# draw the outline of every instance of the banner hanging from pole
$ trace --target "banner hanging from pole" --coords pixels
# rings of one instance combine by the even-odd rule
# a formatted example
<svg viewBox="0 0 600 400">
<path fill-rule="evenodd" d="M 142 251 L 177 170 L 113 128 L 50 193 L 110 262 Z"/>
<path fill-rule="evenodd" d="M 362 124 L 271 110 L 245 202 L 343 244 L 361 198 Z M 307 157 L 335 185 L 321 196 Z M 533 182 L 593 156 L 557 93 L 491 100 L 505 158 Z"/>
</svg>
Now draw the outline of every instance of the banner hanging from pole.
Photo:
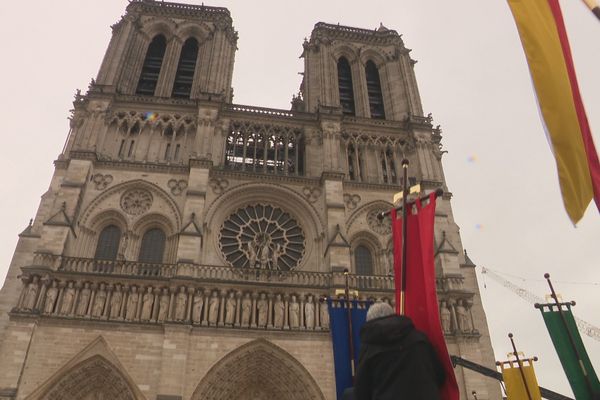
<svg viewBox="0 0 600 400">
<path fill-rule="evenodd" d="M 532 360 L 528 359 L 520 360 L 521 364 L 521 369 L 520 371 L 517 361 L 504 362 L 500 364 L 501 370 L 507 393 L 507 400 L 519 400 L 528 399 L 529 394 L 531 396 L 531 400 L 541 400 L 541 395 L 538 383 L 533 366 Z M 527 388 L 524 386 L 526 381 Z"/>
<path fill-rule="evenodd" d="M 406 266 L 401 265 L 402 231 L 402 219 L 398 219 L 395 208 L 391 211 L 394 248 L 394 265 L 396 296 L 396 306 L 400 303 L 401 293 L 404 289 L 405 315 L 411 318 L 416 328 L 426 334 L 434 348 L 446 372 L 446 380 L 439 392 L 443 400 L 459 400 L 459 391 L 453 368 L 448 353 L 440 321 L 436 287 L 434 260 L 434 230 L 436 199 L 436 193 L 431 193 L 426 200 L 427 205 L 419 198 L 407 210 L 407 244 Z M 401 281 L 403 267 L 407 269 L 404 274 L 406 278 L 404 285 Z"/>
<path fill-rule="evenodd" d="M 344 300 L 337 300 L 327 299 L 330 318 L 330 329 L 332 338 L 337 399 L 341 400 L 345 389 L 353 386 L 350 351 L 347 305 L 348 303 Z M 354 357 L 357 361 L 360 349 L 360 330 L 366 319 L 367 311 L 369 304 L 365 304 L 360 309 L 358 301 L 352 301 L 351 315 L 353 331 Z"/>
<path fill-rule="evenodd" d="M 557 306 L 553 305 L 544 305 L 539 307 L 542 313 L 543 318 L 557 353 L 572 390 L 577 400 L 595 400 L 600 397 L 600 383 L 588 355 L 580 336 L 569 303 L 562 303 L 563 308 L 562 313 L 564 317 L 564 323 Z M 573 346 L 571 343 L 570 335 L 573 340 Z M 581 363 L 577 356 L 578 353 L 581 359 Z"/>
</svg>

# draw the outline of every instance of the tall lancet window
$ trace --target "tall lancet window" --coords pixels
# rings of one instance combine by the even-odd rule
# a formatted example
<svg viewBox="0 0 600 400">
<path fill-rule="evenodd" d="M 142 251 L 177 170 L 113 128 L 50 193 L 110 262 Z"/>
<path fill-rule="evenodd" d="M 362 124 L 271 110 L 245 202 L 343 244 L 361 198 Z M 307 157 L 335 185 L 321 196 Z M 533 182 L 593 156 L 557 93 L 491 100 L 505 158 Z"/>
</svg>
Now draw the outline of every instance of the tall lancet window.
<svg viewBox="0 0 600 400">
<path fill-rule="evenodd" d="M 163 60 L 166 47 L 166 38 L 162 35 L 156 35 L 153 39 L 148 48 L 142 69 L 136 92 L 139 95 L 154 95 L 158 80 Z"/>
<path fill-rule="evenodd" d="M 117 226 L 113 225 L 109 225 L 104 228 L 101 232 L 99 236 L 96 248 L 95 257 L 96 259 L 109 260 L 116 260 L 118 252 L 121 234 L 121 230 Z"/>
<path fill-rule="evenodd" d="M 385 114 L 379 73 L 377 67 L 373 61 L 369 60 L 366 64 L 366 72 L 367 88 L 370 108 L 371 118 L 385 119 Z"/>
<path fill-rule="evenodd" d="M 163 256 L 165 247 L 166 237 L 165 233 L 160 228 L 152 228 L 145 232 L 142 239 L 138 260 L 141 262 L 150 263 L 163 263 Z"/>
<path fill-rule="evenodd" d="M 351 68 L 349 62 L 345 57 L 341 57 L 338 61 L 337 65 L 338 75 L 338 80 L 340 103 L 343 114 L 350 115 L 355 115 L 355 108 L 353 88 Z"/>
<path fill-rule="evenodd" d="M 189 38 L 184 44 L 182 48 L 174 83 L 172 93 L 172 97 L 181 98 L 189 98 L 191 91 L 199 48 L 197 40 L 194 38 Z"/>
<path fill-rule="evenodd" d="M 355 267 L 357 275 L 373 275 L 373 261 L 372 256 L 370 251 L 367 247 L 363 245 L 358 245 L 355 250 Z"/>
</svg>

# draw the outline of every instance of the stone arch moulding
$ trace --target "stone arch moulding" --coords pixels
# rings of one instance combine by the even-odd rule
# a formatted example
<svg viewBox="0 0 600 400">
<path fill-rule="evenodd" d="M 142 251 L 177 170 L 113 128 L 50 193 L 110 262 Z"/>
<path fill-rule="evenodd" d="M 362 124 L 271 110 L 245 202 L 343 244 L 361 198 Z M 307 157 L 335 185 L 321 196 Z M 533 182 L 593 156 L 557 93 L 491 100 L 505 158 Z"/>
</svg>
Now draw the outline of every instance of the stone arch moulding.
<svg viewBox="0 0 600 400">
<path fill-rule="evenodd" d="M 104 399 L 125 400 L 142 400 L 146 399 L 102 336 L 99 336 L 62 367 L 24 399 L 27 400 L 84 399 L 91 395 L 102 394 Z"/>
<path fill-rule="evenodd" d="M 355 210 L 350 216 L 347 221 L 347 231 L 351 233 L 352 226 L 359 216 L 366 214 L 370 211 L 376 209 L 389 210 L 393 207 L 392 203 L 381 200 L 376 200 L 363 205 Z"/>
<path fill-rule="evenodd" d="M 152 183 L 142 180 L 133 180 L 118 184 L 106 190 L 96 197 L 85 209 L 80 220 L 81 225 L 88 226 L 88 221 L 95 221 L 95 217 L 105 210 L 110 208 L 117 209 L 120 207 L 120 196 L 130 189 L 139 189 L 149 191 L 153 198 L 153 205 L 144 213 L 134 217 L 127 217 L 130 227 L 147 214 L 156 213 L 159 205 L 165 205 L 168 212 L 159 212 L 171 220 L 174 231 L 177 232 L 181 229 L 181 213 L 178 206 L 164 190 Z"/>
<path fill-rule="evenodd" d="M 175 35 L 175 31 L 177 28 L 177 24 L 173 21 L 169 19 L 163 18 L 152 18 L 152 19 L 145 21 L 140 31 L 144 34 L 146 39 L 148 43 L 157 35 L 161 34 L 165 36 L 167 43 L 169 43 Z"/>
<path fill-rule="evenodd" d="M 350 65 L 359 61 L 358 49 L 354 46 L 347 44 L 341 44 L 334 47 L 331 53 L 330 53 L 333 61 L 336 66 L 338 61 L 341 57 L 345 57 L 348 61 Z"/>
<path fill-rule="evenodd" d="M 252 204 L 271 204 L 289 213 L 303 229 L 305 236 L 305 248 L 304 257 L 295 270 L 302 270 L 315 253 L 316 241 L 324 236 L 324 222 L 314 206 L 299 194 L 291 189 L 278 185 L 259 183 L 250 183 L 240 185 L 223 193 L 208 206 L 205 213 L 204 223 L 206 227 L 210 227 L 213 231 L 211 235 L 214 248 L 222 262 L 228 265 L 220 250 L 218 240 L 218 231 L 226 218 L 240 208 Z"/>
<path fill-rule="evenodd" d="M 175 34 L 181 41 L 182 45 L 187 39 L 194 38 L 198 41 L 199 48 L 213 35 L 214 30 L 206 24 L 201 22 L 196 22 L 192 23 L 188 22 L 177 27 Z"/>
<path fill-rule="evenodd" d="M 321 400 L 325 399 L 317 383 L 303 365 L 287 352 L 265 339 L 257 339 L 239 347 L 228 354 L 214 364 L 197 386 L 190 400 L 228 400 L 232 399 L 245 400 L 264 399 L 293 400 Z M 228 376 L 228 385 L 222 385 L 224 375 Z"/>
<path fill-rule="evenodd" d="M 382 66 L 384 66 L 386 61 L 384 56 L 381 54 L 382 50 L 378 51 L 372 48 L 367 48 L 361 52 L 359 57 L 362 66 L 366 66 L 366 65 L 369 60 L 373 61 L 373 62 L 381 74 L 381 70 Z"/>
</svg>

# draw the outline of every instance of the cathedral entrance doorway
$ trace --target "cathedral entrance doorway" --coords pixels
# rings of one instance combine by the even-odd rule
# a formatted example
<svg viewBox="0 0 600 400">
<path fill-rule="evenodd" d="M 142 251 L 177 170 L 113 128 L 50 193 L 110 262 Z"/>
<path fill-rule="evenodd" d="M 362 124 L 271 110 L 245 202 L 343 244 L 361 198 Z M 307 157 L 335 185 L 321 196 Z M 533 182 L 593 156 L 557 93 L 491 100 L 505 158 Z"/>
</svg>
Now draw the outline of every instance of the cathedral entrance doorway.
<svg viewBox="0 0 600 400">
<path fill-rule="evenodd" d="M 290 400 L 323 400 L 324 398 L 317 384 L 307 370 L 293 357 L 282 349 L 263 339 L 259 339 L 242 346 L 229 354 L 212 367 L 200 383 L 192 396 L 192 400 L 228 400 L 232 399 L 249 400 L 265 400 L 269 399 Z"/>
</svg>

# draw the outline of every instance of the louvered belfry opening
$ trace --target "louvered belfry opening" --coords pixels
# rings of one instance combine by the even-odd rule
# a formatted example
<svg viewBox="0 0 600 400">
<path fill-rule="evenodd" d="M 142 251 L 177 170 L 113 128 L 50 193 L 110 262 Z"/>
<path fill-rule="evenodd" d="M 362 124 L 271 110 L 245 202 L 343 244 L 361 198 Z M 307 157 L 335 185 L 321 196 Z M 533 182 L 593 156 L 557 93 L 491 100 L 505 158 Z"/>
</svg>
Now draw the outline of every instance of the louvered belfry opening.
<svg viewBox="0 0 600 400">
<path fill-rule="evenodd" d="M 366 64 L 366 72 L 367 88 L 370 108 L 371 118 L 381 119 L 385 119 L 385 113 L 381 88 L 380 77 L 377 67 L 373 61 L 369 60 Z"/>
<path fill-rule="evenodd" d="M 189 38 L 184 44 L 182 48 L 177 70 L 172 92 L 172 97 L 179 98 L 190 98 L 199 47 L 197 40 L 194 38 Z"/>
<path fill-rule="evenodd" d="M 101 232 L 99 236 L 96 248 L 95 257 L 96 259 L 107 260 L 116 260 L 119 248 L 120 241 L 121 235 L 121 230 L 117 226 L 113 225 L 109 225 L 104 228 Z"/>
<path fill-rule="evenodd" d="M 138 261 L 148 263 L 162 263 L 165 248 L 166 236 L 162 229 L 156 228 L 149 229 L 144 235 L 142 239 Z"/>
<path fill-rule="evenodd" d="M 147 95 L 151 96 L 154 95 L 158 80 L 163 60 L 166 47 L 166 38 L 162 35 L 156 35 L 148 47 L 142 70 L 136 91 L 137 95 Z"/>
<path fill-rule="evenodd" d="M 350 64 L 345 57 L 341 57 L 338 61 L 337 65 L 338 75 L 338 80 L 340 103 L 343 114 L 348 115 L 355 115 L 355 108 L 352 77 Z"/>
</svg>

